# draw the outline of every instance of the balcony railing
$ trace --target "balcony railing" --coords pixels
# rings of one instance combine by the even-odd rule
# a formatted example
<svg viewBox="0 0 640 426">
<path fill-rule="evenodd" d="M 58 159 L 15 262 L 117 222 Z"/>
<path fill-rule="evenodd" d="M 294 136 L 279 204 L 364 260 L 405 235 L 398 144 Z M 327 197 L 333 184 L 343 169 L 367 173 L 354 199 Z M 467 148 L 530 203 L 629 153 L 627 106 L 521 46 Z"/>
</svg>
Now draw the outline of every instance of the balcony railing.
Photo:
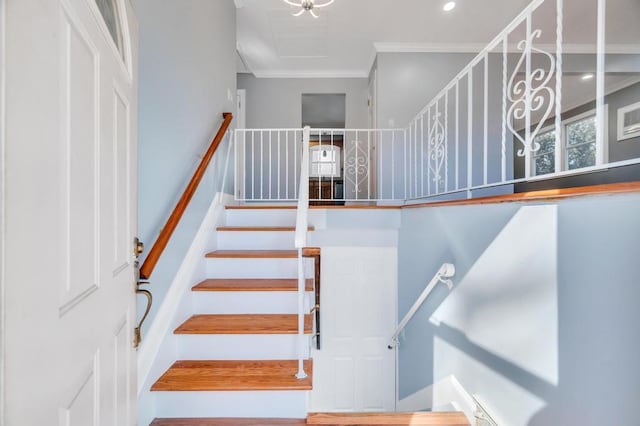
<svg viewBox="0 0 640 426">
<path fill-rule="evenodd" d="M 614 169 L 640 163 L 640 34 L 635 25 L 622 31 L 610 24 L 640 10 L 621 9 L 640 6 L 604 0 L 534 0 L 428 103 L 405 127 L 400 129 L 310 129 L 309 199 L 311 203 L 372 202 L 404 203 L 436 197 L 472 197 L 478 193 L 488 194 L 509 193 L 518 184 Z M 245 201 L 297 201 L 302 153 L 302 129 L 238 129 L 236 136 L 236 198 Z"/>
</svg>

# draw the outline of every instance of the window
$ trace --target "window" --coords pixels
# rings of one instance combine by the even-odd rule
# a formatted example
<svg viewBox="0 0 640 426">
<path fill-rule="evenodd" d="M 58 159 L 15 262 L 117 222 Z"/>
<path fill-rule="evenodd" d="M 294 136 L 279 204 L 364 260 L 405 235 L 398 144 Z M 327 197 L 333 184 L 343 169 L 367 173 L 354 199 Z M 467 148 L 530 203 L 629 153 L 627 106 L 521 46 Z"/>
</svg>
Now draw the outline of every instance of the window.
<svg viewBox="0 0 640 426">
<path fill-rule="evenodd" d="M 579 169 L 596 165 L 596 112 L 593 110 L 562 121 L 561 137 L 562 151 L 562 171 Z M 533 175 L 542 175 L 552 173 L 556 171 L 555 156 L 555 127 L 551 126 L 544 129 L 535 137 L 534 141 L 540 144 L 540 149 L 532 155 L 533 169 Z M 604 117 L 608 116 L 606 107 Z M 607 134 L 605 129 L 605 148 Z"/>
<path fill-rule="evenodd" d="M 102 17 L 112 39 L 121 56 L 124 58 L 123 45 L 123 38 L 118 7 L 117 0 L 95 0 Z"/>
</svg>

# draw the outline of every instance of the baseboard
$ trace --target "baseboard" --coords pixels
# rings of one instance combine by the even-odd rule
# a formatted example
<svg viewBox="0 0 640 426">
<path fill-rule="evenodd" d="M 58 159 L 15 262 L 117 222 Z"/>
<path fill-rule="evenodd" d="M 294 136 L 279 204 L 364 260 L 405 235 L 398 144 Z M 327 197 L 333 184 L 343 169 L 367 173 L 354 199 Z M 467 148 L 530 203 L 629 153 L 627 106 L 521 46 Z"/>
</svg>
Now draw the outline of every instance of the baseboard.
<svg viewBox="0 0 640 426">
<path fill-rule="evenodd" d="M 471 424 L 475 424 L 474 414 L 476 408 L 476 404 L 473 398 L 464 388 L 455 377 L 452 375 L 420 390 L 397 402 L 397 411 L 404 411 L 411 412 L 425 410 L 429 410 L 438 411 L 442 408 L 449 410 L 452 405 L 458 411 L 462 411 L 465 415 Z"/>
<path fill-rule="evenodd" d="M 137 364 L 137 394 L 139 399 L 157 356 L 168 333 L 170 333 L 174 318 L 179 309 L 180 304 L 186 291 L 194 284 L 194 275 L 200 262 L 204 261 L 203 255 L 206 250 L 216 224 L 223 213 L 223 207 L 228 203 L 232 203 L 233 195 L 218 193 L 211 204 L 197 232 L 195 237 L 184 258 L 159 308 L 155 317 L 148 330 L 138 351 Z"/>
</svg>

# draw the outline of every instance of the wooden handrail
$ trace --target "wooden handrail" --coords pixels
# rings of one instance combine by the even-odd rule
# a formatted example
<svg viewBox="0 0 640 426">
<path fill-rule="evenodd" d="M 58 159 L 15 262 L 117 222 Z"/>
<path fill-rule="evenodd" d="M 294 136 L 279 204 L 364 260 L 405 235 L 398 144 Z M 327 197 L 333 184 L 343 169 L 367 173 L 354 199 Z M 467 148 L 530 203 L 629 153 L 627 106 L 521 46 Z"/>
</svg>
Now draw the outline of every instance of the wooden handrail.
<svg viewBox="0 0 640 426">
<path fill-rule="evenodd" d="M 206 171 L 210 162 L 221 142 L 233 118 L 233 114 L 226 111 L 223 115 L 224 119 L 218 131 L 187 186 L 163 228 L 140 269 L 140 277 L 148 280 L 186 209 Z"/>
</svg>

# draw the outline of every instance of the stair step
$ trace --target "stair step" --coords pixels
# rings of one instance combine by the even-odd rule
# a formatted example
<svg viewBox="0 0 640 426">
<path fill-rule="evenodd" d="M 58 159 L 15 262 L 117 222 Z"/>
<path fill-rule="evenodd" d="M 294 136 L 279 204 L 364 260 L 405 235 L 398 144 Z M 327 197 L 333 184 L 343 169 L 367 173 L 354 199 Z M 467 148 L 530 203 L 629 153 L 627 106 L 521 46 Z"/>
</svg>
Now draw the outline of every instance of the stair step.
<svg viewBox="0 0 640 426">
<path fill-rule="evenodd" d="M 297 258 L 297 250 L 216 250 L 205 255 L 208 258 L 280 258 Z"/>
<path fill-rule="evenodd" d="M 193 292 L 257 292 L 280 291 L 297 291 L 298 287 L 298 279 L 208 279 L 198 284 L 192 288 Z M 313 291 L 313 279 L 306 279 L 305 291 Z"/>
<path fill-rule="evenodd" d="M 294 334 L 298 333 L 298 316 L 294 314 L 250 314 L 234 315 L 226 314 L 224 315 L 194 315 L 177 328 L 174 333 L 177 334 Z M 305 315 L 305 334 L 312 334 L 312 315 Z"/>
<path fill-rule="evenodd" d="M 221 226 L 217 227 L 217 231 L 230 232 L 295 232 L 296 228 L 295 226 Z M 313 231 L 316 229 L 312 226 L 308 226 L 308 231 Z"/>
<path fill-rule="evenodd" d="M 332 426 L 343 425 L 414 425 L 447 426 L 468 426 L 470 425 L 464 413 L 460 412 L 428 412 L 406 413 L 395 412 L 383 413 L 377 412 L 375 413 L 310 413 L 307 419 L 307 424 L 334 425 Z"/>
<path fill-rule="evenodd" d="M 312 360 L 304 360 L 304 367 L 308 377 L 299 379 L 295 376 L 298 370 L 298 360 L 290 360 L 248 361 L 177 361 L 155 382 L 151 389 L 153 391 L 240 391 L 263 390 L 312 390 Z"/>
<path fill-rule="evenodd" d="M 307 419 L 307 424 L 330 425 L 334 426 L 343 425 L 418 425 L 441 426 L 469 426 L 470 424 L 463 412 L 428 412 L 406 413 L 397 412 L 381 413 L 377 413 L 310 413 Z"/>
<path fill-rule="evenodd" d="M 171 419 L 155 419 L 149 426 L 301 426 L 306 425 L 306 419 L 290 419 L 246 418 L 175 418 Z"/>
</svg>

